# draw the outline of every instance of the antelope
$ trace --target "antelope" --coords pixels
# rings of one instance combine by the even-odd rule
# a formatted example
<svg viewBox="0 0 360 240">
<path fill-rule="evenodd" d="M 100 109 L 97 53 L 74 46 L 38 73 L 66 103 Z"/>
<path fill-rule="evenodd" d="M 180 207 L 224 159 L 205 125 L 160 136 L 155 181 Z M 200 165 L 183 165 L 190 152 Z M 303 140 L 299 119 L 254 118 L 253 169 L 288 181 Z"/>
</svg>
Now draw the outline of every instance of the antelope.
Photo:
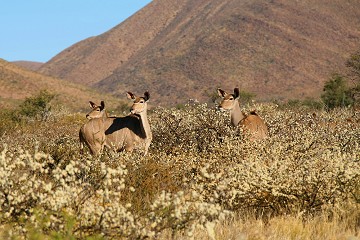
<svg viewBox="0 0 360 240">
<path fill-rule="evenodd" d="M 239 88 L 234 88 L 234 94 L 229 94 L 222 89 L 218 88 L 217 92 L 220 97 L 222 97 L 222 100 L 218 106 L 218 109 L 223 110 L 230 110 L 230 116 L 231 124 L 235 127 L 239 125 L 246 131 L 250 134 L 250 140 L 256 140 L 263 139 L 269 136 L 268 129 L 266 125 L 263 120 L 259 117 L 255 111 L 251 111 L 250 115 L 246 115 L 241 111 L 238 99 L 240 95 Z"/>
<path fill-rule="evenodd" d="M 103 151 L 104 146 L 105 147 L 119 151 L 124 150 L 131 153 L 135 148 L 144 147 L 144 155 L 148 154 L 148 149 L 152 140 L 152 134 L 149 122 L 147 116 L 147 102 L 150 97 L 150 93 L 145 92 L 143 97 L 138 97 L 131 92 L 127 92 L 127 97 L 133 101 L 133 104 L 130 110 L 131 114 L 124 117 L 108 117 L 105 113 L 102 117 L 91 119 L 88 124 L 92 126 L 92 130 L 89 131 L 84 138 L 86 143 L 89 147 L 93 155 L 96 155 Z"/>
<path fill-rule="evenodd" d="M 102 149 L 105 138 L 102 127 L 102 122 L 94 119 L 103 119 L 108 117 L 105 110 L 105 104 L 102 100 L 100 107 L 91 101 L 89 101 L 90 106 L 92 110 L 86 114 L 86 118 L 90 120 L 80 128 L 79 134 L 80 146 L 80 151 L 82 154 L 85 143 L 89 148 L 91 153 L 94 155 L 101 151 Z"/>
</svg>

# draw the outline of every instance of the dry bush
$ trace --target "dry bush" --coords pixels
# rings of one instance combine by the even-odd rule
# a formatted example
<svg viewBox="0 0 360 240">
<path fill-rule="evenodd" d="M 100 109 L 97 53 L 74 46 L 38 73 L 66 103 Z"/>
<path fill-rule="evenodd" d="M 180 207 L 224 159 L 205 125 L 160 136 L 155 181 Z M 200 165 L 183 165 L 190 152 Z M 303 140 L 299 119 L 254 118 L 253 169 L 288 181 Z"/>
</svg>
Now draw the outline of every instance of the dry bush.
<svg viewBox="0 0 360 240">
<path fill-rule="evenodd" d="M 208 152 L 217 147 L 222 143 L 224 138 L 230 137 L 234 134 L 234 130 L 230 127 L 228 119 L 220 112 L 210 108 L 205 104 L 190 104 L 181 109 L 176 109 L 156 108 L 151 116 L 152 126 L 154 137 L 152 144 L 152 148 L 158 151 L 173 155 L 182 154 L 185 152 Z"/>
<path fill-rule="evenodd" d="M 59 239 L 95 237 L 100 239 L 117 238 L 140 239 L 167 236 L 174 238 L 181 236 L 193 238 L 198 228 L 204 228 L 209 238 L 216 238 L 216 223 L 236 213 L 253 212 L 259 221 L 265 220 L 269 223 L 274 219 L 290 215 L 300 215 L 305 219 L 318 216 L 331 209 L 340 209 L 343 203 L 359 204 L 360 162 L 359 141 L 360 137 L 359 120 L 353 117 L 350 110 L 344 109 L 331 112 L 283 109 L 278 109 L 276 105 L 257 105 L 243 111 L 255 108 L 269 126 L 270 138 L 255 142 L 247 141 L 241 130 L 231 128 L 227 114 L 221 113 L 201 104 L 192 104 L 180 109 L 157 108 L 149 115 L 154 136 L 149 155 L 106 152 L 101 156 L 80 155 L 77 137 L 78 130 L 85 120 L 76 115 L 59 117 L 55 120 L 43 123 L 32 123 L 13 132 L 7 131 L 1 140 L 3 145 L 0 157 L 0 219 L 5 236 L 19 235 L 29 237 L 34 233 L 43 238 L 47 236 Z M 356 231 L 357 221 L 350 230 Z"/>
</svg>

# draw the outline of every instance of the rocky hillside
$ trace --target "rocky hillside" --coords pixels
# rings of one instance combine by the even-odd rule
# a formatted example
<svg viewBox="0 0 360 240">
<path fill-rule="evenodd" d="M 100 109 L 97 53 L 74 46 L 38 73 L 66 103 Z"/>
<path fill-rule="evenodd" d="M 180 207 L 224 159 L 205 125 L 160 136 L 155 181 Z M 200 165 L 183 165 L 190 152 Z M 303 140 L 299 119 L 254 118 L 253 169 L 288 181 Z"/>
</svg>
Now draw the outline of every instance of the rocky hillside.
<svg viewBox="0 0 360 240">
<path fill-rule="evenodd" d="M 336 0 L 332 1 L 316 0 L 293 1 L 289 0 L 196 0 L 155 0 L 122 23 L 101 35 L 84 40 L 66 49 L 40 68 L 40 72 L 91 86 L 99 86 L 104 92 L 121 93 L 127 89 L 137 92 L 148 90 L 152 93 L 152 101 L 158 104 L 168 105 L 183 102 L 191 97 L 205 102 L 218 86 L 231 90 L 236 86 L 246 91 L 255 93 L 260 100 L 319 97 L 324 83 L 334 71 L 340 71 L 349 55 L 360 48 L 360 2 L 356 0 Z"/>
<path fill-rule="evenodd" d="M 0 59 L 0 106 L 5 107 L 13 107 L 20 103 L 27 97 L 33 96 L 39 93 L 40 90 L 46 90 L 56 95 L 54 102 L 55 105 L 62 105 L 71 110 L 79 110 L 88 109 L 88 101 L 91 100 L 98 103 L 102 100 L 105 100 L 108 106 L 114 108 L 126 99 L 124 94 L 122 99 L 117 100 L 110 96 L 104 94 L 100 94 L 94 89 L 52 77 L 46 76 L 18 66 L 16 64 Z"/>
</svg>

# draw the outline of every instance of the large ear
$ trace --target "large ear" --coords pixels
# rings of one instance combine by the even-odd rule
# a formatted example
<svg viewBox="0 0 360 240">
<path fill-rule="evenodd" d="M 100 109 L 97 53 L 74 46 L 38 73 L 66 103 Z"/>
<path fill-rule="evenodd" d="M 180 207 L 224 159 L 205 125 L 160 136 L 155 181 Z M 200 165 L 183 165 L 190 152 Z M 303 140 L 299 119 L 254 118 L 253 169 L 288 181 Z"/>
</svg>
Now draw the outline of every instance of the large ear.
<svg viewBox="0 0 360 240">
<path fill-rule="evenodd" d="M 147 90 L 144 94 L 144 97 L 145 101 L 148 101 L 150 97 L 150 95 L 148 91 Z"/>
<path fill-rule="evenodd" d="M 90 101 L 89 102 L 90 106 L 93 110 L 96 106 L 97 108 L 97 106 L 94 102 Z"/>
<path fill-rule="evenodd" d="M 240 93 L 239 88 L 234 88 L 234 98 L 237 99 L 240 95 Z"/>
<path fill-rule="evenodd" d="M 104 101 L 101 101 L 101 104 L 100 106 L 101 112 L 104 108 L 105 110 L 105 105 Z"/>
<path fill-rule="evenodd" d="M 219 96 L 221 97 L 225 97 L 225 96 L 227 93 L 223 90 L 219 88 L 217 90 Z"/>
<path fill-rule="evenodd" d="M 136 97 L 133 93 L 129 92 L 126 92 L 127 96 L 127 98 L 132 99 L 130 100 L 135 100 L 136 98 Z"/>
</svg>

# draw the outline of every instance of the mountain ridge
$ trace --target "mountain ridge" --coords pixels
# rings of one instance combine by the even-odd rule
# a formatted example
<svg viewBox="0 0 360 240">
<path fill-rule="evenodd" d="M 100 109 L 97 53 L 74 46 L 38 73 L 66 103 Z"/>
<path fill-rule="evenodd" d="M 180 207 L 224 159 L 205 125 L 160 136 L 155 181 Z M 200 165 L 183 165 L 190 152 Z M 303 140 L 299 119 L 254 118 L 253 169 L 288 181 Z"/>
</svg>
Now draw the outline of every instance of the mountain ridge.
<svg viewBox="0 0 360 240">
<path fill-rule="evenodd" d="M 64 80 L 44 75 L 13 63 L 0 59 L 0 105 L 7 108 L 16 106 L 24 100 L 25 98 L 33 96 L 37 94 L 42 90 L 46 90 L 55 95 L 55 99 L 53 101 L 55 105 L 61 105 L 72 111 L 81 111 L 88 108 L 88 101 L 93 101 L 98 103 L 102 100 L 106 100 L 109 105 L 114 108 L 120 103 L 121 104 L 122 100 L 117 100 L 109 94 L 101 94 L 88 87 Z"/>
<path fill-rule="evenodd" d="M 33 71 L 36 71 L 45 63 L 32 61 L 21 60 L 19 61 L 13 61 L 11 62 L 17 65 Z"/>
<path fill-rule="evenodd" d="M 228 0 L 220 1 L 210 0 L 188 1 L 154 0 L 127 20 L 101 35 L 82 41 L 63 51 L 41 67 L 40 72 L 68 79 L 75 82 L 97 87 L 106 92 L 117 94 L 127 89 L 137 92 L 150 91 L 154 102 L 163 105 L 172 105 L 183 102 L 191 98 L 206 102 L 218 86 L 231 90 L 235 87 L 239 87 L 243 90 L 255 93 L 260 100 L 285 99 L 319 97 L 324 83 L 332 73 L 344 69 L 344 63 L 351 53 L 359 48 L 360 36 L 360 3 L 354 0 L 343 1 L 307 0 L 303 1 L 277 0 L 262 1 L 258 0 Z M 172 96 L 171 101 L 166 98 Z"/>
</svg>

